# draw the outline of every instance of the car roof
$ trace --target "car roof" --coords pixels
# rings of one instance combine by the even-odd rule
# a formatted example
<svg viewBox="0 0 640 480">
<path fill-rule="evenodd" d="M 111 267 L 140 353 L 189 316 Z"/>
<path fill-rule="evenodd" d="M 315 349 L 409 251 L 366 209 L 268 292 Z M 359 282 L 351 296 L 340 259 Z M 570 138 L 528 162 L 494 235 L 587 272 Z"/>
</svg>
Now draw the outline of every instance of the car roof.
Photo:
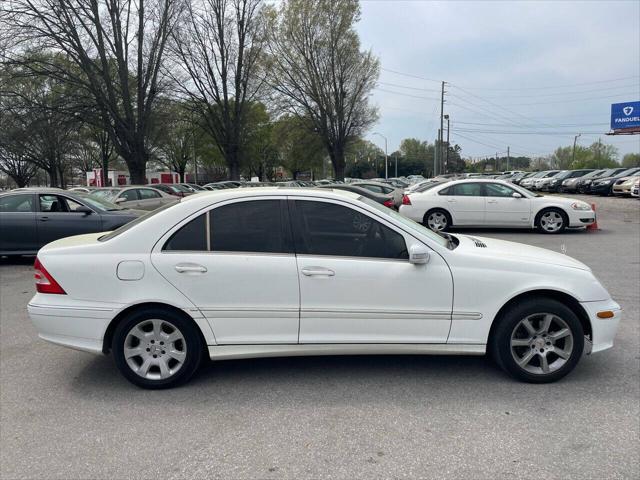
<svg viewBox="0 0 640 480">
<path fill-rule="evenodd" d="M 272 186 L 241 189 L 229 189 L 209 191 L 204 191 L 182 198 L 181 203 L 196 202 L 209 203 L 211 200 L 222 201 L 229 199 L 248 198 L 258 196 L 297 196 L 320 197 L 331 199 L 358 199 L 361 195 L 349 191 L 327 188 L 305 188 Z"/>
</svg>

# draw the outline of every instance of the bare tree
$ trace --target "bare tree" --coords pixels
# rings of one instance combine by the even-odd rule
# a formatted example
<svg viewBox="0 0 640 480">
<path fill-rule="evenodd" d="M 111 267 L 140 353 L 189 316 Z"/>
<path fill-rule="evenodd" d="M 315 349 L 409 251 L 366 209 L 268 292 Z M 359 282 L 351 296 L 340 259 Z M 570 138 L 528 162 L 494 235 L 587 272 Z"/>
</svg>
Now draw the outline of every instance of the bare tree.
<svg viewBox="0 0 640 480">
<path fill-rule="evenodd" d="M 271 85 L 279 95 L 286 110 L 301 117 L 308 117 L 316 131 L 321 137 L 333 164 L 336 179 L 343 179 L 345 167 L 345 150 L 348 144 L 360 135 L 378 119 L 376 109 L 370 106 L 368 100 L 379 74 L 379 63 L 372 53 L 361 51 L 359 39 L 354 27 L 360 16 L 358 0 L 284 0 L 269 30 L 272 34 L 270 45 Z"/>
<path fill-rule="evenodd" d="M 2 172 L 9 176 L 16 184 L 19 188 L 27 186 L 38 171 L 38 167 L 32 162 L 28 161 L 25 157 L 16 152 L 8 150 L 0 145 L 0 172 Z"/>
<path fill-rule="evenodd" d="M 228 167 L 231 179 L 239 179 L 243 150 L 243 139 L 246 126 L 248 105 L 255 97 L 263 82 L 256 77 L 266 39 L 260 0 L 203 0 L 199 3 L 191 2 L 187 8 L 181 24 L 174 32 L 175 57 L 180 72 L 174 78 L 182 91 L 190 100 L 189 104 L 203 120 L 204 127 L 215 141 Z"/>
<path fill-rule="evenodd" d="M 147 142 L 153 108 L 159 94 L 162 79 L 161 70 L 168 39 L 184 0 L 10 0 L 4 7 L 0 21 L 11 28 L 13 43 L 4 54 L 9 62 L 23 62 L 22 52 L 25 46 L 64 53 L 69 63 L 51 63 L 44 59 L 29 64 L 34 72 L 63 80 L 93 101 L 98 112 L 101 125 L 108 133 L 117 151 L 127 163 L 133 183 L 143 183 L 149 154 Z"/>
</svg>

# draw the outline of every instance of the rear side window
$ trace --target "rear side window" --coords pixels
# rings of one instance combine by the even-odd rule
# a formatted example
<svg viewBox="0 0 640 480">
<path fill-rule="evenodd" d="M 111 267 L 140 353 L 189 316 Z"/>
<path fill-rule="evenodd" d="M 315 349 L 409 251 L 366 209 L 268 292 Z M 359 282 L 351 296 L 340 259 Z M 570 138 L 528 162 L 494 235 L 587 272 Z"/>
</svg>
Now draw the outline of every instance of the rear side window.
<svg viewBox="0 0 640 480">
<path fill-rule="evenodd" d="M 396 259 L 408 259 L 408 254 L 405 241 L 402 235 L 359 211 L 343 206 L 325 202 L 295 200 L 296 221 L 296 252 L 303 254 Z"/>
<path fill-rule="evenodd" d="M 258 200 L 233 203 L 216 208 L 210 211 L 210 234 L 212 251 L 271 253 L 288 253 L 292 252 L 291 244 L 286 233 L 290 230 L 285 228 L 285 221 L 283 209 L 284 201 L 278 200 Z"/>
<path fill-rule="evenodd" d="M 191 221 L 174 233 L 164 246 L 163 250 L 172 251 L 207 251 L 206 219 L 207 213 L 201 215 Z"/>
<path fill-rule="evenodd" d="M 124 199 L 124 201 L 133 201 L 138 200 L 138 195 L 137 197 L 136 189 L 130 189 L 123 192 L 119 195 L 119 198 Z"/>
<path fill-rule="evenodd" d="M 160 194 L 153 190 L 149 189 L 140 189 L 138 190 L 140 198 L 140 199 L 145 200 L 147 199 L 160 198 Z"/>
<path fill-rule="evenodd" d="M 480 183 L 460 183 L 450 187 L 448 195 L 461 196 L 481 196 L 482 187 Z"/>
<path fill-rule="evenodd" d="M 29 194 L 25 195 L 9 195 L 0 197 L 0 212 L 12 212 L 16 213 L 33 212 L 35 211 L 33 200 L 33 195 Z"/>
</svg>

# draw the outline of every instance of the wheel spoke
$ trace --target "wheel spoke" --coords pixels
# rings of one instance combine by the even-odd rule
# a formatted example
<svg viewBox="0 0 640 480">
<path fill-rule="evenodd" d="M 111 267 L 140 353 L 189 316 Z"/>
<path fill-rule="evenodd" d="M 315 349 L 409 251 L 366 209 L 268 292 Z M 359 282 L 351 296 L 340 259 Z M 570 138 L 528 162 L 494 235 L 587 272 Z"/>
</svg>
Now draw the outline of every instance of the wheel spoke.
<svg viewBox="0 0 640 480">
<path fill-rule="evenodd" d="M 127 359 L 138 356 L 142 356 L 144 351 L 141 347 L 130 348 L 126 347 L 124 349 L 124 355 L 126 359 Z"/>
<path fill-rule="evenodd" d="M 148 358 L 145 358 L 143 363 L 138 369 L 138 374 L 144 377 L 146 377 L 148 373 L 151 366 L 152 366 L 153 362 L 151 357 L 146 357 Z"/>
<path fill-rule="evenodd" d="M 153 333 L 156 338 L 159 338 L 163 332 L 162 331 L 162 321 L 160 320 L 154 319 L 153 321 L 152 319 L 153 329 Z"/>
<path fill-rule="evenodd" d="M 545 314 L 545 315 L 542 322 L 541 323 L 539 333 L 548 333 L 553 317 L 551 314 Z"/>
<path fill-rule="evenodd" d="M 160 371 L 160 375 L 162 379 L 168 378 L 171 375 L 166 359 L 162 358 L 163 359 L 159 359 L 158 364 Z"/>
<path fill-rule="evenodd" d="M 166 343 L 174 343 L 179 340 L 183 340 L 183 336 L 176 330 L 175 330 L 169 334 L 162 332 L 162 337 Z"/>
<path fill-rule="evenodd" d="M 540 355 L 541 363 L 541 367 L 543 372 L 545 373 L 549 373 L 550 370 L 547 357 L 546 354 L 542 354 L 544 355 Z"/>
<path fill-rule="evenodd" d="M 150 335 L 150 333 L 143 331 L 140 327 L 140 325 L 138 325 L 132 329 L 128 334 L 132 335 L 142 341 L 147 339 Z"/>
<path fill-rule="evenodd" d="M 552 352 L 559 356 L 561 358 L 565 360 L 569 358 L 570 354 L 570 352 L 568 352 L 556 346 L 554 346 Z"/>
<path fill-rule="evenodd" d="M 524 346 L 528 347 L 530 343 L 530 339 L 512 339 L 511 342 L 512 347 L 524 347 Z"/>
<path fill-rule="evenodd" d="M 522 321 L 522 324 L 527 330 L 531 337 L 537 333 L 535 329 L 532 325 L 528 317 Z"/>
<path fill-rule="evenodd" d="M 172 349 L 167 352 L 168 355 L 181 363 L 185 361 L 186 353 L 181 351 L 174 350 Z"/>
<path fill-rule="evenodd" d="M 569 329 L 565 328 L 562 329 L 556 332 L 550 333 L 549 336 L 551 339 L 555 341 L 568 336 L 571 334 Z"/>
<path fill-rule="evenodd" d="M 524 356 L 525 357 L 520 358 L 517 363 L 520 365 L 518 366 L 524 367 L 529 364 L 529 363 L 533 358 L 535 356 L 535 352 L 533 350 L 529 350 Z"/>
</svg>

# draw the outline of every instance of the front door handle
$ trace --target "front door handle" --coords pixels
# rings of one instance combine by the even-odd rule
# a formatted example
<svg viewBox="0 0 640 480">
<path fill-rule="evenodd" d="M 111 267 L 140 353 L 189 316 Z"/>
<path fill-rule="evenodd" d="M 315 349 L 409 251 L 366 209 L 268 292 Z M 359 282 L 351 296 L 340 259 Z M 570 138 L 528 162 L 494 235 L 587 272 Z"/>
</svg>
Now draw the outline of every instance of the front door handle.
<svg viewBox="0 0 640 480">
<path fill-rule="evenodd" d="M 447 202 L 450 203 L 454 203 L 457 201 L 454 199 L 448 199 Z"/>
<path fill-rule="evenodd" d="M 497 203 L 497 200 L 487 200 L 487 203 L 493 204 Z"/>
<path fill-rule="evenodd" d="M 335 276 L 335 271 L 322 267 L 310 266 L 312 267 L 305 267 L 301 270 L 304 276 Z"/>
<path fill-rule="evenodd" d="M 49 217 L 45 216 L 41 217 L 38 219 L 43 222 L 45 222 L 49 220 Z"/>
<path fill-rule="evenodd" d="M 180 273 L 192 274 L 199 273 L 207 273 L 207 268 L 201 265 L 195 264 L 186 263 L 184 264 L 179 264 L 174 267 L 177 272 Z"/>
</svg>

